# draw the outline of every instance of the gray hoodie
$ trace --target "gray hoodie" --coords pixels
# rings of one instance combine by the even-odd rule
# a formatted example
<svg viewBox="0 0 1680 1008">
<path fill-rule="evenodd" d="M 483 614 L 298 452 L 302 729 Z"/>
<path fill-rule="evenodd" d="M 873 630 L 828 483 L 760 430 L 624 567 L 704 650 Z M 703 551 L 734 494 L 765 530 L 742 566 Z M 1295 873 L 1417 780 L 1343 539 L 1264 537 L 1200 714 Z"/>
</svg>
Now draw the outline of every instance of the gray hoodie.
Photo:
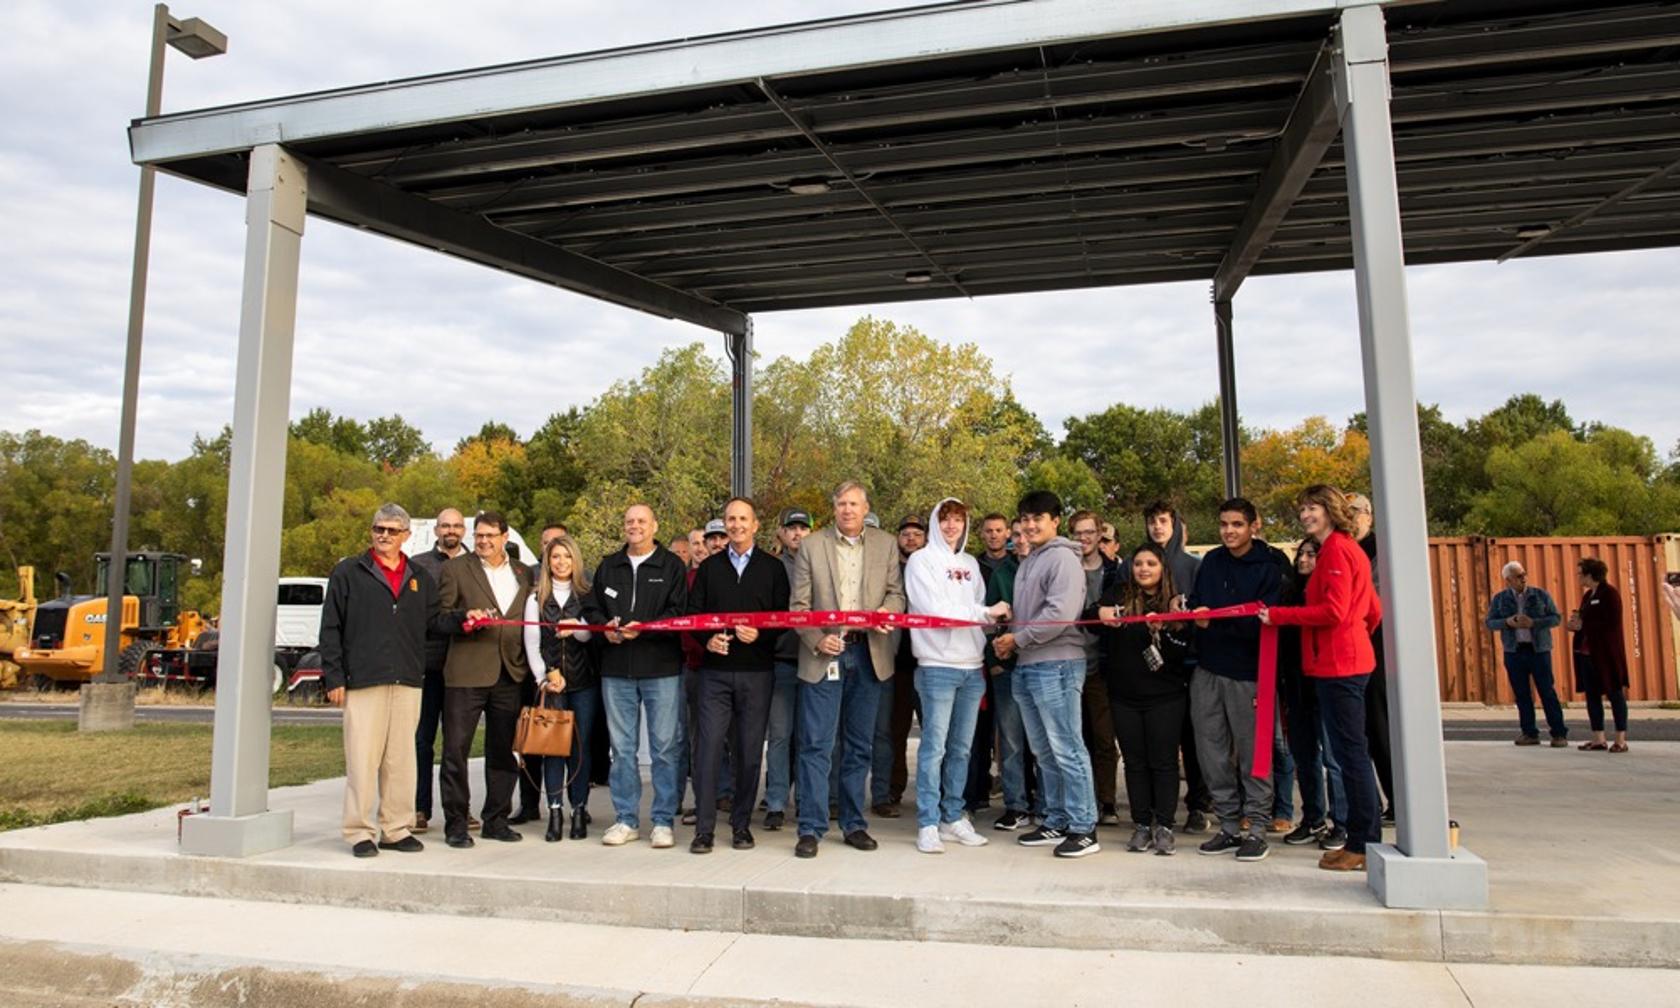
<svg viewBox="0 0 1680 1008">
<path fill-rule="evenodd" d="M 1079 547 L 1066 537 L 1057 536 L 1041 547 L 1035 547 L 1021 563 L 1014 585 L 1013 619 L 1020 622 L 1078 620 L 1084 607 L 1086 582 Z M 1077 626 L 1024 626 L 1012 631 L 1019 650 L 1018 665 L 1064 660 L 1084 662 L 1085 658 L 1085 635 Z"/>
</svg>

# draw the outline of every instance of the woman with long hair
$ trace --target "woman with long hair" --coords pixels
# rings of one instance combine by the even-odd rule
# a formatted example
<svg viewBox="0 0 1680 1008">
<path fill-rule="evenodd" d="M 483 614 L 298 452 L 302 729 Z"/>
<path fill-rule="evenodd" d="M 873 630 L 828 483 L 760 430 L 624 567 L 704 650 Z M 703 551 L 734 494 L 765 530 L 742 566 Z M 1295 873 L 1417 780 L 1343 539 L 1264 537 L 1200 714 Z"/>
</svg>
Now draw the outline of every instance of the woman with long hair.
<svg viewBox="0 0 1680 1008">
<path fill-rule="evenodd" d="M 591 737 L 598 703 L 599 680 L 590 632 L 583 630 L 559 630 L 555 624 L 581 621 L 583 604 L 592 587 L 578 544 L 567 534 L 553 538 L 543 552 L 536 589 L 527 600 L 524 620 L 542 625 L 525 627 L 524 638 L 528 663 L 539 684 L 547 687 L 539 695 L 545 705 L 574 712 L 572 754 L 568 757 L 546 757 L 542 766 L 549 813 L 545 841 L 561 841 L 564 828 L 563 804 L 568 798 L 572 809 L 571 839 L 587 837 Z"/>
<path fill-rule="evenodd" d="M 1364 871 L 1367 844 L 1380 841 L 1380 807 L 1375 776 L 1365 735 L 1365 693 L 1376 661 L 1370 638 L 1381 618 L 1381 607 L 1373 585 L 1370 561 L 1352 536 L 1357 524 L 1345 494 L 1333 487 L 1321 484 L 1308 487 L 1296 500 L 1302 530 L 1319 544 L 1318 559 L 1301 605 L 1264 607 L 1258 616 L 1263 623 L 1302 627 L 1302 673 L 1312 680 L 1333 753 L 1340 767 L 1348 804 L 1346 849 L 1325 851 L 1319 868 L 1338 871 Z"/>
<path fill-rule="evenodd" d="M 1101 669 L 1106 678 L 1113 721 L 1124 765 L 1124 780 L 1134 828 L 1127 851 L 1173 855 L 1179 780 L 1178 746 L 1188 702 L 1189 670 L 1184 666 L 1190 644 L 1183 623 L 1122 623 L 1122 618 L 1172 611 L 1178 593 L 1163 549 L 1151 541 L 1138 547 L 1129 558 L 1129 579 L 1109 586 L 1086 617 L 1103 620 Z"/>
<path fill-rule="evenodd" d="M 1608 568 L 1602 560 L 1587 556 L 1578 562 L 1577 569 L 1583 595 L 1579 608 L 1571 614 L 1566 628 L 1574 633 L 1573 662 L 1576 689 L 1586 695 L 1586 707 L 1593 738 L 1579 747 L 1583 750 L 1623 753 L 1628 751 L 1627 738 L 1628 711 L 1625 692 L 1629 682 L 1628 669 L 1622 623 L 1622 606 L 1619 592 L 1606 581 Z M 1603 704 L 1606 695 L 1610 700 L 1616 736 L 1614 743 L 1606 744 Z"/>
</svg>

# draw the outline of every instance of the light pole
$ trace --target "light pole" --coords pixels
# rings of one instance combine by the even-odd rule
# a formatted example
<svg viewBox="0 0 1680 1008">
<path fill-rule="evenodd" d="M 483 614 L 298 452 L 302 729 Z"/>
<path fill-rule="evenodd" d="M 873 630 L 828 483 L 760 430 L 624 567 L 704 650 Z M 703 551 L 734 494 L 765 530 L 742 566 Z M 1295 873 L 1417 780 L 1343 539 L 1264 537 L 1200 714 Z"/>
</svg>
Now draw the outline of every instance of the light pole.
<svg viewBox="0 0 1680 1008">
<path fill-rule="evenodd" d="M 93 683 L 83 689 L 79 724 L 84 731 L 127 727 L 133 724 L 133 693 L 118 670 L 122 599 L 124 594 L 135 430 L 155 175 L 155 168 L 145 164 L 141 169 L 135 237 L 115 489 L 113 530 L 106 588 L 107 598 L 103 668 Z M 195 60 L 227 52 L 227 38 L 220 32 L 197 17 L 183 20 L 171 16 L 165 3 L 154 7 L 145 118 L 156 117 L 160 112 L 165 49 L 170 45 Z"/>
</svg>

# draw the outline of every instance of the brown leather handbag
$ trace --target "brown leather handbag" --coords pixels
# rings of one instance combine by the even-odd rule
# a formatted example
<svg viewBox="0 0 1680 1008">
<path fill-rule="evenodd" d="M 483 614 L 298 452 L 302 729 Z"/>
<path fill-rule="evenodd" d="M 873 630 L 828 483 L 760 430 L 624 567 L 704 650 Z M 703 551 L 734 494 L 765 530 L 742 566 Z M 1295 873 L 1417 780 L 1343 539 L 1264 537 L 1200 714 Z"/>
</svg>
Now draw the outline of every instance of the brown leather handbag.
<svg viewBox="0 0 1680 1008">
<path fill-rule="evenodd" d="M 547 707 L 543 702 L 548 692 L 561 692 L 545 682 L 540 688 L 535 705 L 522 707 L 518 720 L 513 746 L 515 753 L 521 756 L 527 755 L 569 757 L 573 749 L 574 716 L 572 711 Z"/>
</svg>

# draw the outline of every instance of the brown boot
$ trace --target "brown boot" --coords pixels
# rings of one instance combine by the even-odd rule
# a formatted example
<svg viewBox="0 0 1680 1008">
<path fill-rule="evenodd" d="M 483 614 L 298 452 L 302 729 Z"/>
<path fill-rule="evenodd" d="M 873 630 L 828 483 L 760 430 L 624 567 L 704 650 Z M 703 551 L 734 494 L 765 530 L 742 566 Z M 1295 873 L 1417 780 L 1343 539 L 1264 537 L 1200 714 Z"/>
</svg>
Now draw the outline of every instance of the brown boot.
<svg viewBox="0 0 1680 1008">
<path fill-rule="evenodd" d="M 1344 849 L 1326 852 L 1321 858 L 1318 866 L 1322 870 L 1352 872 L 1366 870 L 1366 856 L 1361 853 L 1353 853 Z"/>
</svg>

